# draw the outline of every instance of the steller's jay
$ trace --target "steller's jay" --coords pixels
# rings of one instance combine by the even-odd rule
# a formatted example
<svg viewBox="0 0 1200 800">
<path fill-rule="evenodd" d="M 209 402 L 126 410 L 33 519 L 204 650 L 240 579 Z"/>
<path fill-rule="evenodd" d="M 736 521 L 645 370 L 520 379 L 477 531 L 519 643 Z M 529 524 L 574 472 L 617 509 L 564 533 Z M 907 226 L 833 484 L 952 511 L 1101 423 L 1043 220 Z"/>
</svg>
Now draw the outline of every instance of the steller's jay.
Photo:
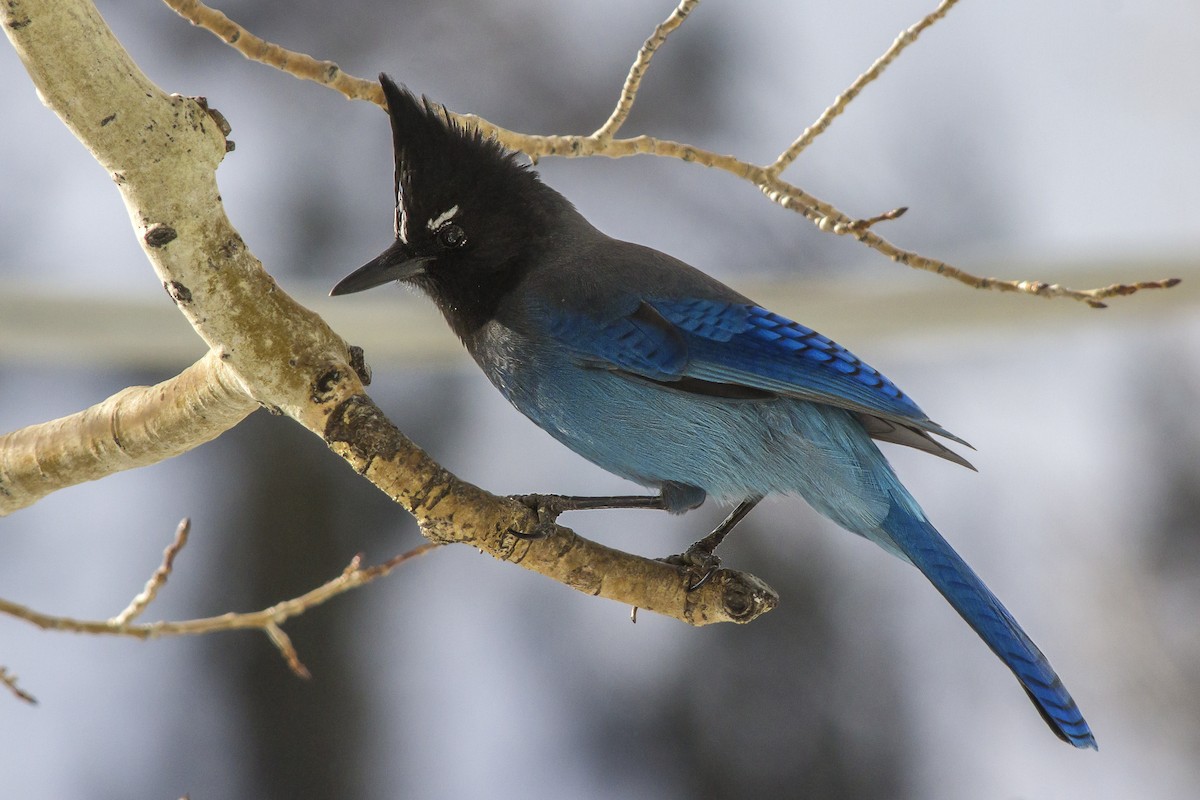
<svg viewBox="0 0 1200 800">
<path fill-rule="evenodd" d="M 516 408 L 559 441 L 612 473 L 659 491 L 653 498 L 541 498 L 550 513 L 587 507 L 656 507 L 679 513 L 697 507 L 709 496 L 739 505 L 724 523 L 682 557 L 689 563 L 716 561 L 711 552 L 724 535 L 768 492 L 798 495 L 835 522 L 916 566 L 1016 676 L 1054 733 L 1077 747 L 1097 747 L 1088 725 L 1046 658 L 988 588 L 933 527 L 872 440 L 905 444 L 970 468 L 970 464 L 930 434 L 966 444 L 935 423 L 886 377 L 825 336 L 772 312 L 692 267 L 658 251 L 607 237 L 497 142 L 458 125 L 428 100 L 420 101 L 382 74 L 395 149 L 396 240 L 385 252 L 337 284 L 330 294 L 342 295 L 394 281 L 413 283 L 431 297 L 487 377 Z"/>
</svg>

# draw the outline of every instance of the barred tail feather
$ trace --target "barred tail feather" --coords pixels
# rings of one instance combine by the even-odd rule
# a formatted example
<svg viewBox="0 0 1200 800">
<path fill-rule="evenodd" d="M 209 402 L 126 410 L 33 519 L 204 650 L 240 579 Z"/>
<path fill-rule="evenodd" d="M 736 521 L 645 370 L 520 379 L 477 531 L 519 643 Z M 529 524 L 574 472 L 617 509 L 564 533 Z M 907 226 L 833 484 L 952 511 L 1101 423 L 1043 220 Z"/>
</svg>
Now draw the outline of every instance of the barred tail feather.
<svg viewBox="0 0 1200 800">
<path fill-rule="evenodd" d="M 995 596 L 928 521 L 913 513 L 906 503 L 894 502 L 882 527 L 898 548 L 933 584 L 1001 660 L 1011 669 L 1044 719 L 1057 736 L 1078 748 L 1098 749 L 1095 738 L 1077 706 L 1046 658 Z"/>
</svg>

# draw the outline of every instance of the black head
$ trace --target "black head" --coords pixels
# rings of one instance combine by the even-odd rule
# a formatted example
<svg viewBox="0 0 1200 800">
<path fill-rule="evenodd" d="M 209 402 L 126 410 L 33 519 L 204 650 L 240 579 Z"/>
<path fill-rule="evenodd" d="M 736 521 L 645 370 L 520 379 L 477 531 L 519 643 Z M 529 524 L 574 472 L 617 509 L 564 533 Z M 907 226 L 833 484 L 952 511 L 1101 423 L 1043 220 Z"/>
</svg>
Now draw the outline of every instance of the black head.
<svg viewBox="0 0 1200 800">
<path fill-rule="evenodd" d="M 338 283 L 331 295 L 353 293 L 394 281 L 412 282 L 429 292 L 456 328 L 480 322 L 479 318 L 516 279 L 525 260 L 524 256 L 550 220 L 546 218 L 555 207 L 570 205 L 494 140 L 460 126 L 443 110 L 423 97 L 420 101 L 385 75 L 379 75 L 388 103 L 394 145 L 396 198 L 395 241 L 385 252 Z"/>
</svg>

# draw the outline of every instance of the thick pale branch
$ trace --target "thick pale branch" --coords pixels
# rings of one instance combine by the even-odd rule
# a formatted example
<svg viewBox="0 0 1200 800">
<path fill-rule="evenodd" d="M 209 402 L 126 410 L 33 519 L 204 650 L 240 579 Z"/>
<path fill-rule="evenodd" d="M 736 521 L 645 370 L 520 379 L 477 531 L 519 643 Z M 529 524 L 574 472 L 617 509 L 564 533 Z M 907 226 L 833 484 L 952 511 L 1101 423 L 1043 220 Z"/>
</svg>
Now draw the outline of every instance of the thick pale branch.
<svg viewBox="0 0 1200 800">
<path fill-rule="evenodd" d="M 323 423 L 325 441 L 348 462 L 416 517 L 427 537 L 440 542 L 462 542 L 589 594 L 601 596 L 700 625 L 723 621 L 747 622 L 776 607 L 777 594 L 753 575 L 723 569 L 699 591 L 687 592 L 688 577 L 665 563 L 624 553 L 588 540 L 559 525 L 548 538 L 531 540 L 514 536 L 514 532 L 531 533 L 537 520 L 526 506 L 490 494 L 451 475 L 410 442 L 365 395 L 347 397 L 328 414 L 300 420 L 307 425 Z"/>
<path fill-rule="evenodd" d="M 152 387 L 131 387 L 84 411 L 63 418 L 31 426 L 0 437 L 0 516 L 22 508 L 61 488 L 104 477 L 115 472 L 155 463 L 182 453 L 212 439 L 241 421 L 257 406 L 222 362 L 220 355 L 212 351 L 177 376 Z"/>
<path fill-rule="evenodd" d="M 499 127 L 475 115 L 450 114 L 464 124 L 473 125 L 511 149 L 525 153 L 535 161 L 542 156 L 619 158 L 638 155 L 667 157 L 718 169 L 754 184 L 771 200 L 806 217 L 822 230 L 840 235 L 851 234 L 865 245 L 909 267 L 947 276 L 974 288 L 1008 291 L 1051 298 L 1064 297 L 1102 309 L 1100 299 L 1131 294 L 1139 290 L 1169 288 L 1180 281 L 1173 278 L 1079 290 L 1035 280 L 1006 280 L 977 276 L 934 259 L 901 249 L 868 230 L 872 223 L 899 216 L 893 211 L 866 220 L 853 218 L 780 178 L 778 174 L 808 146 L 867 84 L 876 79 L 891 62 L 927 28 L 943 17 L 958 0 L 943 0 L 939 7 L 901 34 L 884 54 L 862 75 L 772 165 L 759 165 L 683 143 L 643 136 L 621 139 L 610 138 L 616 127 L 603 134 L 615 118 L 619 127 L 635 98 L 641 74 L 660 41 L 656 41 L 657 32 L 677 18 L 676 28 L 695 4 L 683 2 L 647 41 L 627 79 L 621 98 L 609 121 L 592 135 L 528 135 Z M 333 62 L 321 61 L 263 40 L 198 0 L 163 0 L 168 6 L 197 26 L 210 30 L 250 59 L 273 66 L 296 77 L 334 88 L 349 99 L 366 99 L 382 107 L 387 107 L 379 84 L 345 74 Z"/>
</svg>

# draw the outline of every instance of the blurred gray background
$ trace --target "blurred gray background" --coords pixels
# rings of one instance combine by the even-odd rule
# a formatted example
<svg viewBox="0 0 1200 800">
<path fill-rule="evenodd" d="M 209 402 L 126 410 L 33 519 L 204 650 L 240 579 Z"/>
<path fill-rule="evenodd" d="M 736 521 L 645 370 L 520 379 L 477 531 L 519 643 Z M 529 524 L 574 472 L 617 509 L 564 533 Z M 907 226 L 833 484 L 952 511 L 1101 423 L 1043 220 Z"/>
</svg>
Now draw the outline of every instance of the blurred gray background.
<svg viewBox="0 0 1200 800">
<path fill-rule="evenodd" d="M 782 593 L 782 606 L 751 626 L 695 629 L 580 594 L 462 547 L 443 549 L 286 626 L 315 678 L 298 681 L 261 634 L 239 633 L 147 642 L 46 633 L 0 618 L 0 659 L 42 703 L 30 708 L 0 693 L 0 784 L 8 798 L 610 798 L 1191 798 L 1200 782 L 1200 393 L 1197 252 L 1200 9 L 1190 2 L 1017 3 L 965 2 L 910 49 L 786 175 L 856 217 L 908 204 L 910 214 L 880 230 L 898 244 L 982 273 L 1083 285 L 1185 275 L 1177 290 L 1116 300 L 1110 310 L 970 290 L 896 266 L 852 241 L 823 234 L 728 175 L 668 160 L 543 160 L 539 170 L 604 231 L 670 251 L 844 343 L 908 390 L 935 419 L 973 443 L 979 475 L 897 447 L 888 452 L 925 510 L 1044 648 L 1092 723 L 1102 750 L 1076 753 L 1053 738 L 1011 677 L 916 571 L 818 518 L 795 499 L 764 503 L 727 546 L 726 563 L 756 572 Z M 109 1 L 99 7 L 146 74 L 168 91 L 204 96 L 230 120 L 237 147 L 218 172 L 229 215 L 271 274 L 366 350 L 377 377 L 371 393 L 395 421 L 447 467 L 493 491 L 625 492 L 633 489 L 557 445 L 503 403 L 422 301 L 396 288 L 332 301 L 323 292 L 391 241 L 391 153 L 382 112 L 248 61 L 152 0 Z M 118 612 L 149 576 L 180 517 L 194 518 L 193 538 L 148 620 L 258 609 L 334 576 L 360 550 L 375 562 L 421 542 L 413 522 L 294 423 L 261 412 L 218 440 L 178 459 L 61 492 L 0 522 L 0 596 L 55 613 L 102 619 Z M 38 99 L 11 47 L 0 47 L 0 430 L 77 411 L 128 385 L 164 380 L 204 352 L 147 267 L 111 181 Z M 382 70 L 453 108 L 528 132 L 590 132 L 606 118 L 633 56 L 670 2 L 253 2 L 229 0 L 218 6 L 257 34 L 369 77 Z M 650 133 L 767 162 L 933 2 L 710 2 L 705 3 L 658 54 L 624 134 Z M 637 511 L 566 517 L 582 533 L 649 556 L 677 552 L 722 514 L 710 505 L 679 520 Z"/>
</svg>

